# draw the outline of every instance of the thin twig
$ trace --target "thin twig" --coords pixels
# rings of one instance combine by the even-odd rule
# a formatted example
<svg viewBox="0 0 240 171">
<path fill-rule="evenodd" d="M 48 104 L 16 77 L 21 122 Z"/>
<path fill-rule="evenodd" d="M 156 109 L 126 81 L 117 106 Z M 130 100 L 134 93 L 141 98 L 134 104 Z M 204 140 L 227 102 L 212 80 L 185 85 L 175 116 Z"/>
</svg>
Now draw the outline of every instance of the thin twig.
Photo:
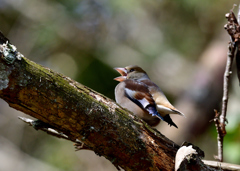
<svg viewBox="0 0 240 171">
<path fill-rule="evenodd" d="M 229 88 L 230 80 L 232 73 L 232 67 L 234 56 L 236 49 L 236 43 L 232 41 L 230 43 L 229 41 L 228 52 L 228 53 L 226 65 L 224 76 L 223 94 L 222 103 L 222 111 L 220 117 L 220 127 L 221 125 L 223 135 L 225 135 L 226 134 L 225 125 L 227 111 L 227 107 L 229 96 Z"/>
<path fill-rule="evenodd" d="M 224 76 L 222 106 L 221 114 L 219 114 L 216 110 L 215 113 L 215 120 L 214 118 L 216 128 L 217 130 L 218 136 L 217 141 L 218 139 L 218 156 L 216 157 L 221 163 L 223 160 L 223 141 L 225 134 L 226 136 L 226 132 L 225 125 L 226 127 L 225 121 L 226 123 L 227 108 L 229 96 L 229 90 L 230 80 L 232 73 L 232 66 L 235 53 L 236 49 L 236 47 L 239 35 L 239 25 L 237 20 L 232 10 L 231 9 L 230 13 L 226 14 L 226 18 L 228 19 L 228 24 L 225 25 L 225 28 L 230 36 L 230 41 L 228 47 L 227 59 L 225 71 Z"/>
<path fill-rule="evenodd" d="M 213 120 L 215 123 L 215 125 L 217 133 L 218 137 L 217 135 L 218 149 L 218 156 L 214 156 L 214 158 L 219 160 L 219 159 L 224 157 L 222 157 L 223 155 L 222 150 L 221 150 L 223 147 L 221 142 L 224 140 L 221 138 L 223 136 L 220 136 L 221 132 L 220 121 L 219 116 L 220 118 L 220 113 L 216 110 L 214 110 L 215 114 L 215 116 Z"/>
<path fill-rule="evenodd" d="M 81 142 L 77 139 L 74 140 L 70 138 L 66 135 L 61 132 L 60 132 L 57 130 L 50 127 L 46 127 L 46 123 L 45 125 L 44 122 L 40 121 L 43 123 L 40 127 L 39 124 L 36 126 L 36 122 L 40 120 L 35 121 L 37 120 L 28 119 L 30 118 L 21 117 L 19 116 L 18 118 L 29 125 L 30 126 L 34 127 L 37 130 L 41 130 L 47 133 L 48 134 L 49 134 L 56 137 L 61 138 L 72 141 L 79 144 L 80 146 L 81 144 Z"/>
<path fill-rule="evenodd" d="M 48 127 L 48 124 L 45 123 L 39 120 L 33 120 L 28 118 L 22 117 L 19 116 L 18 118 L 29 125 L 30 126 L 31 126 L 37 130 L 41 130 L 47 133 L 48 134 L 49 134 L 58 138 L 62 138 L 68 140 L 69 140 L 75 143 L 74 145 L 75 149 L 75 151 L 78 151 L 83 149 L 87 150 L 91 150 L 90 149 L 89 147 L 85 145 L 86 144 L 82 142 L 77 139 L 72 139 L 66 135 L 59 131 L 51 127 Z"/>
<path fill-rule="evenodd" d="M 212 120 L 214 120 L 217 132 L 218 137 L 217 135 L 218 149 L 218 155 L 213 157 L 215 158 L 216 159 L 217 159 L 222 162 L 223 160 L 223 137 L 225 136 L 226 132 L 223 132 L 221 128 L 223 127 L 221 127 L 220 118 L 220 113 L 216 110 L 214 110 L 215 114 L 215 118 Z"/>
</svg>

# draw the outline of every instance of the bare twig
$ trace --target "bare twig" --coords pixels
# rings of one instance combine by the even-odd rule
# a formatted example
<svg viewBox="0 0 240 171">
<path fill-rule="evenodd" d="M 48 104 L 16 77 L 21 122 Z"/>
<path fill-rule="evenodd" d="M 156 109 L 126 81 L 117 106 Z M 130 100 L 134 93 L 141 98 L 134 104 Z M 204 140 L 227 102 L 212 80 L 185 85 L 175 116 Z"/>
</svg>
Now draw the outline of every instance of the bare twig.
<svg viewBox="0 0 240 171">
<path fill-rule="evenodd" d="M 225 124 L 226 120 L 227 108 L 229 96 L 229 88 L 230 80 L 232 73 L 232 66 L 237 44 L 239 40 L 239 25 L 237 20 L 232 10 L 231 9 L 230 13 L 226 14 L 226 18 L 228 19 L 228 23 L 224 26 L 230 36 L 230 41 L 228 46 L 228 50 L 226 66 L 224 76 L 223 94 L 222 103 L 222 107 L 221 114 L 219 114 L 216 110 L 215 113 L 215 119 L 214 119 L 218 135 L 218 154 L 217 159 L 222 162 L 223 160 L 223 139 L 226 134 Z"/>
<path fill-rule="evenodd" d="M 220 117 L 220 123 L 217 125 L 221 127 L 220 128 L 218 135 L 218 160 L 222 162 L 223 160 L 223 139 L 226 134 L 226 128 L 225 130 L 226 123 L 225 125 L 226 120 L 227 108 L 229 96 L 229 89 L 230 79 L 232 72 L 232 65 L 234 57 L 234 52 L 235 54 L 236 47 L 235 43 L 231 41 L 230 43 L 229 41 L 229 47 L 227 60 L 226 67 L 224 75 L 224 81 L 223 92 L 222 105 L 222 109 Z"/>
<path fill-rule="evenodd" d="M 29 125 L 29 126 L 33 126 L 36 130 L 41 130 L 47 133 L 48 134 L 49 134 L 58 138 L 61 138 L 72 141 L 76 143 L 82 143 L 77 139 L 75 139 L 75 140 L 68 137 L 68 136 L 61 132 L 51 127 L 46 126 L 47 124 L 39 120 L 33 120 L 28 118 L 22 117 L 19 116 L 18 118 Z M 40 125 L 39 122 L 40 122 L 44 123 Z"/>
<path fill-rule="evenodd" d="M 223 159 L 223 149 L 222 151 L 223 147 L 223 145 L 222 141 L 223 143 L 223 138 L 225 134 L 224 135 L 221 129 L 220 120 L 220 113 L 216 110 L 214 110 L 215 114 L 215 118 L 212 120 L 214 120 L 217 132 L 218 149 L 218 156 L 213 156 L 220 161 L 220 159 Z"/>
<path fill-rule="evenodd" d="M 214 161 L 204 160 L 202 160 L 204 164 L 205 164 L 212 167 L 213 168 L 217 169 L 219 171 L 225 171 L 223 170 L 230 171 L 239 171 L 240 169 L 240 165 L 238 165 L 226 163 Z"/>
</svg>

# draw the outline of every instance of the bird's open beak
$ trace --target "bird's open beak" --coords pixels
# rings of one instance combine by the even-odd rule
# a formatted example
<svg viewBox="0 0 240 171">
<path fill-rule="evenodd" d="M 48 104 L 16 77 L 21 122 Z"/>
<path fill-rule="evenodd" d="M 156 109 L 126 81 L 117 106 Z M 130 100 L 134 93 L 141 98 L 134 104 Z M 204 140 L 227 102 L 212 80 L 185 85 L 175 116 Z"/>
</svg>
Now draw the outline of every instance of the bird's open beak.
<svg viewBox="0 0 240 171">
<path fill-rule="evenodd" d="M 127 72 L 128 71 L 124 68 L 113 68 L 121 74 L 122 75 L 113 79 L 120 82 L 121 82 L 125 80 L 126 80 Z"/>
</svg>

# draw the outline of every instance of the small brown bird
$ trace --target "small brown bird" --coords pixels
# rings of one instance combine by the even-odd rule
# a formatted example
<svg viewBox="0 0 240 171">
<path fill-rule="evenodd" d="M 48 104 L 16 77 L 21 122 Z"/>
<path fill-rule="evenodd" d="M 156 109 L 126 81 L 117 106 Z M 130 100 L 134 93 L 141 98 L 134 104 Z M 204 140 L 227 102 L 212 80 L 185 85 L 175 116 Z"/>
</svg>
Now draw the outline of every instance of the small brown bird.
<svg viewBox="0 0 240 171">
<path fill-rule="evenodd" d="M 179 127 L 175 124 L 172 120 L 168 114 L 176 114 L 184 116 L 184 114 L 182 113 L 173 106 L 171 104 L 167 99 L 165 95 L 157 85 L 151 81 L 147 74 L 143 69 L 135 65 L 131 65 L 124 68 L 115 68 L 121 75 L 120 77 L 116 77 L 114 80 L 121 82 L 116 86 L 115 91 L 115 98 L 117 103 L 119 103 L 122 107 L 126 108 L 142 119 L 146 122 L 151 126 L 155 126 L 159 124 L 160 119 L 166 122 L 171 126 Z"/>
</svg>

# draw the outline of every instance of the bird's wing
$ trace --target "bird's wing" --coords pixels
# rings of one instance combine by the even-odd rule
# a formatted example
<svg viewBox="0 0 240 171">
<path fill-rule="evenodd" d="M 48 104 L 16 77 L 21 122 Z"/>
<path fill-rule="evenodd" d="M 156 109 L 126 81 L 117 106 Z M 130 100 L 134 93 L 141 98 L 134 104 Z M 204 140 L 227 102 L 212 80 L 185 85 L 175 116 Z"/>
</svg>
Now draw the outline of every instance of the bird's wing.
<svg viewBox="0 0 240 171">
<path fill-rule="evenodd" d="M 157 111 L 155 102 L 149 90 L 147 85 L 139 81 L 128 79 L 130 80 L 125 80 L 125 85 L 126 83 L 125 89 L 125 93 L 128 98 L 136 104 L 143 109 L 148 111 L 148 112 L 154 116 L 156 116 L 161 119 L 164 120 L 163 118 Z"/>
<path fill-rule="evenodd" d="M 160 88 L 154 83 L 150 80 L 143 80 L 140 82 L 142 82 L 148 86 L 149 90 L 150 94 L 151 93 L 156 104 L 156 109 L 157 107 L 158 112 L 162 114 L 162 116 L 164 116 L 168 114 L 178 114 L 184 116 L 184 114 L 182 113 L 173 106 L 168 100 Z"/>
</svg>

